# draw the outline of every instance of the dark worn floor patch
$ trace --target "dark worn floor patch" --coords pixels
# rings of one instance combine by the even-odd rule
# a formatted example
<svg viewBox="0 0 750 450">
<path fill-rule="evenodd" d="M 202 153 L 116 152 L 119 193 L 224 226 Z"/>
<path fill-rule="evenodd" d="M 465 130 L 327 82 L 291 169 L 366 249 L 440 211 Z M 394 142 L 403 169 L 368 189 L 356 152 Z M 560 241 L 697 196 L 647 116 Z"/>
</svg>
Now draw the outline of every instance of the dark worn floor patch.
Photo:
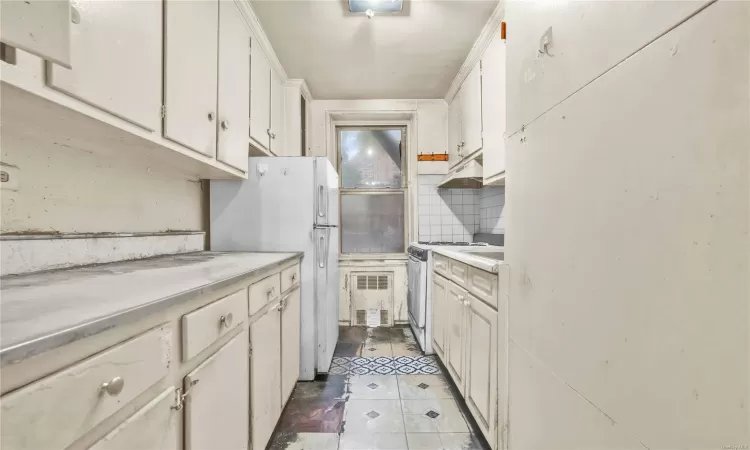
<svg viewBox="0 0 750 450">
<path fill-rule="evenodd" d="M 361 356 L 362 345 L 361 343 L 345 342 L 338 342 L 334 352 L 334 356 L 352 357 L 357 356 Z"/>
<path fill-rule="evenodd" d="M 348 397 L 348 377 L 344 375 L 329 375 L 327 381 L 301 382 L 297 384 L 288 403 L 277 427 L 277 432 L 284 435 L 291 433 L 308 433 L 312 432 L 329 433 L 341 433 L 345 404 Z"/>
</svg>

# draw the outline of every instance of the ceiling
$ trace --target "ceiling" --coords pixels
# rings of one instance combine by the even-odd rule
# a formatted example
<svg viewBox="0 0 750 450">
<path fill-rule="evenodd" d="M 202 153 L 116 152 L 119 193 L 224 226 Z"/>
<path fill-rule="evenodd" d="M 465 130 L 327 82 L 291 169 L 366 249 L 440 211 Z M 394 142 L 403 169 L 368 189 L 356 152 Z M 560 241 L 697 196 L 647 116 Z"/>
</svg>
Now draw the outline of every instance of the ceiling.
<svg viewBox="0 0 750 450">
<path fill-rule="evenodd" d="M 497 4 L 497 0 L 405 0 L 402 15 L 376 15 L 373 19 L 349 13 L 346 0 L 250 0 L 260 22 L 289 78 L 304 78 L 315 99 L 410 99 L 441 98 L 445 95 L 474 43 Z"/>
</svg>

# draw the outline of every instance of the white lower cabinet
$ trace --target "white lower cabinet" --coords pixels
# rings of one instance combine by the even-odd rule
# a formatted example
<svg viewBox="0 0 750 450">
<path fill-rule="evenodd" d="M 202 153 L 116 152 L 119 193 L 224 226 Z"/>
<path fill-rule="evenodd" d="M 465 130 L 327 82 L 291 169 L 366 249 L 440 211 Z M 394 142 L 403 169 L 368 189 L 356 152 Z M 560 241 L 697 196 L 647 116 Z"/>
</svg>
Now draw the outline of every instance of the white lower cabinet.
<svg viewBox="0 0 750 450">
<path fill-rule="evenodd" d="M 295 385 L 299 378 L 300 368 L 300 332 L 301 320 L 300 289 L 297 288 L 282 299 L 281 328 L 281 372 L 282 376 L 281 393 L 281 403 L 286 403 L 291 395 Z"/>
<path fill-rule="evenodd" d="M 498 313 L 488 305 L 469 294 L 467 337 L 466 342 L 466 387 L 464 396 L 467 404 L 482 432 L 489 442 L 496 442 L 497 418 L 497 377 Z"/>
<path fill-rule="evenodd" d="M 434 271 L 433 276 L 432 305 L 433 311 L 433 348 L 461 393 L 480 430 L 493 449 L 499 448 L 498 439 L 499 422 L 498 355 L 498 340 L 500 332 L 504 333 L 505 326 L 499 322 L 500 316 L 495 308 L 498 304 L 497 288 L 492 289 L 493 298 L 486 302 L 469 293 L 464 287 L 469 288 L 470 280 L 459 285 Z M 491 283 L 498 284 L 498 275 L 482 272 L 484 278 L 489 279 Z M 477 271 L 473 267 L 469 267 L 469 271 Z M 448 260 L 452 265 L 455 260 Z"/>
<path fill-rule="evenodd" d="M 433 338 L 433 346 L 434 350 L 440 359 L 445 361 L 446 337 L 446 327 L 445 322 L 446 318 L 447 286 L 448 281 L 434 273 L 432 291 L 432 308 Z"/>
<path fill-rule="evenodd" d="M 111 432 L 92 446 L 90 450 L 130 450 L 137 449 L 178 450 L 178 420 L 180 412 L 175 409 L 175 389 L 170 387 Z"/>
<path fill-rule="evenodd" d="M 447 328 L 448 350 L 445 364 L 454 382 L 461 392 L 465 393 L 465 360 L 466 350 L 465 346 L 466 340 L 466 312 L 468 301 L 468 293 L 464 290 L 453 283 L 449 282 L 447 290 L 447 296 L 446 307 L 447 311 L 445 324 Z"/>
<path fill-rule="evenodd" d="M 250 341 L 252 349 L 251 358 L 250 396 L 251 400 L 251 432 L 253 449 L 264 449 L 268 443 L 282 410 L 281 391 L 281 335 L 280 302 L 272 302 L 251 319 L 250 332 Z"/>
<path fill-rule="evenodd" d="M 233 338 L 212 356 L 185 377 L 183 395 L 186 395 L 185 406 L 185 450 L 234 449 L 247 449 L 249 438 L 248 431 L 249 415 L 248 379 L 249 375 L 248 358 L 248 333 L 244 331 Z"/>
</svg>

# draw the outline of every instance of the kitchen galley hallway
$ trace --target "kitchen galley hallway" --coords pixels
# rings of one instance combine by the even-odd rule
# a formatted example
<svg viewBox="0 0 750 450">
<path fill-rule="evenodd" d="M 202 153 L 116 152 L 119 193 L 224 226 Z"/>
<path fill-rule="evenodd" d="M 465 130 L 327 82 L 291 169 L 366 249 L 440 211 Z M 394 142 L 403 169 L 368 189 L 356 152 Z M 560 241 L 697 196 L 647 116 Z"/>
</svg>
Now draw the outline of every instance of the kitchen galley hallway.
<svg viewBox="0 0 750 450">
<path fill-rule="evenodd" d="M 448 380 L 434 356 L 423 356 L 409 327 L 378 328 L 341 327 L 339 339 L 330 373 L 325 381 L 298 382 L 268 447 L 274 450 L 481 450 L 489 448 L 472 426 L 456 400 L 460 395 Z"/>
</svg>

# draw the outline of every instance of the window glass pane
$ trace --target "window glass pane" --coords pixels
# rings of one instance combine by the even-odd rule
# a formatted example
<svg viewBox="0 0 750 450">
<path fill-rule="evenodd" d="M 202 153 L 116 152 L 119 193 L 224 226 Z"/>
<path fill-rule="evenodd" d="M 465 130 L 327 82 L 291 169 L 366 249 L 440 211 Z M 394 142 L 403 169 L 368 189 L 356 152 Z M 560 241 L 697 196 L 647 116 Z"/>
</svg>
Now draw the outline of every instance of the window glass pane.
<svg viewBox="0 0 750 450">
<path fill-rule="evenodd" d="M 391 194 L 341 194 L 341 230 L 342 236 L 341 253 L 403 253 L 405 249 L 404 228 L 404 197 L 402 192 Z"/>
<path fill-rule="evenodd" d="M 402 184 L 402 129 L 391 129 L 387 130 L 340 130 L 341 172 L 341 188 L 367 188 L 371 189 L 384 188 L 400 188 Z"/>
</svg>

